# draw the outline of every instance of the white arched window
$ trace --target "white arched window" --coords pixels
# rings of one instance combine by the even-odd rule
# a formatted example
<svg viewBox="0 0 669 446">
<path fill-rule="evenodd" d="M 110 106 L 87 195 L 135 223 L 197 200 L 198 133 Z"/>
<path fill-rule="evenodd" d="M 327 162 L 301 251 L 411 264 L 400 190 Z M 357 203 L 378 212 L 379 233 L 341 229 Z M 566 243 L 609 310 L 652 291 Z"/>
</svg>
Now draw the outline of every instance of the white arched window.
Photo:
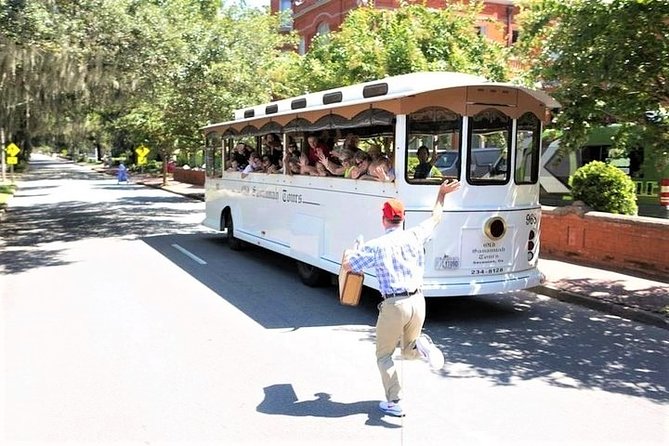
<svg viewBox="0 0 669 446">
<path fill-rule="evenodd" d="M 326 22 L 322 22 L 318 25 L 316 33 L 318 35 L 324 35 L 329 33 L 330 32 L 330 28 L 328 23 Z"/>
<path fill-rule="evenodd" d="M 300 55 L 304 55 L 306 52 L 306 47 L 305 40 L 304 36 L 300 36 L 299 44 L 298 48 L 298 52 Z"/>
</svg>

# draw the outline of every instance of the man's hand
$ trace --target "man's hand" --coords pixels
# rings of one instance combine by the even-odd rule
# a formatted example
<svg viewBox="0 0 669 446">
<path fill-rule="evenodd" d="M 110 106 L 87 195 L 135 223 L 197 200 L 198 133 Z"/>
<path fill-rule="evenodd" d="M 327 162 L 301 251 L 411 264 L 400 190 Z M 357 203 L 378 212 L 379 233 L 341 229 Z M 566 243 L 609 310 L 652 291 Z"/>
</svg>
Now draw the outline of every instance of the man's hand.
<svg viewBox="0 0 669 446">
<path fill-rule="evenodd" d="M 459 189 L 460 187 L 460 181 L 453 179 L 446 179 L 440 186 L 435 205 L 433 209 L 432 218 L 435 226 L 441 221 L 444 201 L 445 196 L 450 193 Z"/>
<path fill-rule="evenodd" d="M 342 267 L 345 271 L 350 272 L 352 271 L 352 269 L 349 262 L 349 258 L 354 251 L 351 249 L 346 249 L 344 252 Z"/>
<path fill-rule="evenodd" d="M 444 196 L 449 193 L 453 192 L 459 189 L 460 187 L 460 183 L 458 180 L 452 179 L 446 179 L 441 185 L 440 187 L 439 194 Z"/>
</svg>

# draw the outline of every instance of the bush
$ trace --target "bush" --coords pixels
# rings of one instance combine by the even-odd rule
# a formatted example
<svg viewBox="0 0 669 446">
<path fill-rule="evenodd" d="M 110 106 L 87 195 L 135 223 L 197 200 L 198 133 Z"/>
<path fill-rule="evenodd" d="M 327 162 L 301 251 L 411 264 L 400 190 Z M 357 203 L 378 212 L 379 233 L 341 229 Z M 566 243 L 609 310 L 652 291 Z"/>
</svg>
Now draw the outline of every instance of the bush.
<svg viewBox="0 0 669 446">
<path fill-rule="evenodd" d="M 636 202 L 636 192 L 635 185 L 631 178 L 619 169 L 613 166 L 600 161 L 594 161 L 576 170 L 569 180 L 574 200 L 580 200 L 593 209 L 599 211 L 617 214 L 636 215 L 638 208 Z"/>
</svg>

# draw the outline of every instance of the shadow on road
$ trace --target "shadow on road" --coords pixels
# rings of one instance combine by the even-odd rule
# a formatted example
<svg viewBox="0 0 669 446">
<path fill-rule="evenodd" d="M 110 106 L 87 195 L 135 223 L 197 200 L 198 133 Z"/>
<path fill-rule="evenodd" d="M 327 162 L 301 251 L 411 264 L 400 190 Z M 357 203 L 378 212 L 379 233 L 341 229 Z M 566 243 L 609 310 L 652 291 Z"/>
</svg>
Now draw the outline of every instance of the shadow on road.
<svg viewBox="0 0 669 446">
<path fill-rule="evenodd" d="M 456 379 L 484 378 L 497 385 L 508 386 L 522 380 L 540 379 L 562 388 L 599 390 L 646 398 L 659 402 L 669 402 L 669 342 L 661 329 L 635 323 L 602 313 L 594 312 L 527 292 L 513 294 L 472 297 L 464 301 L 443 300 L 431 303 L 428 310 L 432 320 L 445 323 L 429 333 L 447 357 L 447 365 L 442 372 L 443 376 Z"/>
<path fill-rule="evenodd" d="M 131 239 L 158 233 L 192 230 L 192 225 L 178 223 L 178 219 L 192 212 L 173 206 L 178 203 L 185 203 L 191 200 L 175 195 L 156 196 L 140 185 L 116 185 L 109 177 L 83 169 L 74 169 L 72 164 L 54 160 L 35 160 L 30 163 L 30 170 L 22 176 L 21 183 L 11 207 L 7 210 L 2 222 L 3 249 L 0 253 L 0 263 L 7 274 L 18 273 L 41 267 L 66 265 L 70 261 L 64 260 L 62 243 L 78 241 L 94 238 L 107 238 L 118 237 Z M 117 190 L 121 188 L 131 194 L 108 200 L 109 195 L 102 196 L 106 201 L 96 202 L 94 197 L 89 201 L 78 200 L 51 202 L 40 200 L 22 208 L 20 198 L 45 197 L 57 187 L 71 188 L 74 197 L 80 197 L 76 192 L 89 190 Z"/>
<path fill-rule="evenodd" d="M 291 384 L 277 384 L 264 388 L 264 399 L 256 408 L 258 412 L 273 415 L 284 415 L 300 417 L 312 417 L 339 418 L 354 415 L 363 414 L 368 416 L 365 425 L 393 428 L 400 428 L 401 424 L 390 423 L 385 420 L 383 415 L 378 409 L 379 401 L 362 401 L 350 403 L 345 403 L 333 401 L 329 393 L 318 393 L 313 396 L 317 397 L 312 400 L 299 401 Z"/>
<path fill-rule="evenodd" d="M 664 331 L 570 305 L 528 292 L 429 299 L 425 330 L 446 355 L 446 365 L 441 374 L 446 379 L 485 379 L 498 386 L 512 386 L 519 382 L 538 379 L 558 387 L 580 390 L 598 390 L 646 398 L 663 404 L 669 401 L 669 345 Z M 265 328 L 299 329 L 303 327 L 364 325 L 360 338 L 362 342 L 375 342 L 374 329 L 379 299 L 377 291 L 366 290 L 359 307 L 352 308 L 339 305 L 336 287 L 307 288 L 298 280 L 293 260 L 266 250 L 252 247 L 240 252 L 229 250 L 220 235 L 173 235 L 169 239 L 185 246 L 193 245 L 198 252 L 211 252 L 210 265 L 205 270 L 168 249 L 164 236 L 144 238 L 146 242 Z M 219 273 L 211 274 L 212 268 Z"/>
<path fill-rule="evenodd" d="M 106 238 L 119 237 L 132 239 L 160 232 L 169 232 L 192 229 L 192 225 L 180 224 L 175 221 L 178 217 L 188 214 L 189 210 L 179 210 L 167 204 L 172 202 L 170 196 L 167 201 L 160 198 L 136 196 L 112 202 L 95 203 L 74 201 L 45 204 L 8 212 L 2 223 L 4 247 L 0 255 L 0 263 L 8 274 L 21 272 L 40 267 L 67 264 L 59 258 L 61 250 L 48 245 L 54 243 L 74 242 L 94 238 Z"/>
<path fill-rule="evenodd" d="M 227 248 L 224 238 L 213 234 L 183 234 L 177 235 L 152 236 L 143 238 L 144 242 L 189 273 L 193 277 L 267 329 L 297 329 L 314 326 L 359 325 L 374 325 L 376 318 L 376 306 L 379 300 L 378 293 L 371 290 L 366 291 L 360 306 L 355 308 L 340 306 L 335 285 L 311 288 L 302 284 L 298 277 L 294 260 L 267 250 L 251 246 L 242 251 L 233 252 Z M 199 253 L 205 252 L 212 253 L 203 257 L 208 263 L 207 268 L 203 268 L 174 249 L 173 243 Z"/>
</svg>

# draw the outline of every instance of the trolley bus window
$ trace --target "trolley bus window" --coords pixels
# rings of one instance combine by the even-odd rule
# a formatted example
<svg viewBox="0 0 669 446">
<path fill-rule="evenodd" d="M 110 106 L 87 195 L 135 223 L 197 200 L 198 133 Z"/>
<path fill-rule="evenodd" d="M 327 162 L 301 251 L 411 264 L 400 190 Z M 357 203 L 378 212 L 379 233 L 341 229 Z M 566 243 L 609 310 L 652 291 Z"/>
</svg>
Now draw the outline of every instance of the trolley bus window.
<svg viewBox="0 0 669 446">
<path fill-rule="evenodd" d="M 213 133 L 207 137 L 207 143 L 205 149 L 205 158 L 206 176 L 211 177 L 218 178 L 222 176 L 222 171 L 223 155 L 220 135 Z"/>
<path fill-rule="evenodd" d="M 409 115 L 407 121 L 407 149 L 406 164 L 407 180 L 411 183 L 433 184 L 442 181 L 444 177 L 453 178 L 460 178 L 460 152 L 459 152 L 462 117 L 458 114 L 448 109 L 441 107 L 429 107 L 417 111 Z M 429 155 L 427 162 L 431 163 L 432 167 L 427 178 L 415 178 L 415 172 L 419 162 L 417 151 L 420 146 L 428 147 Z"/>
<path fill-rule="evenodd" d="M 508 155 L 510 147 L 512 119 L 495 109 L 486 109 L 470 119 L 470 125 L 468 143 L 468 155 L 469 165 L 467 175 L 467 179 L 470 184 L 506 184 L 509 179 L 509 169 L 510 159 Z"/>
<path fill-rule="evenodd" d="M 516 155 L 515 180 L 516 184 L 535 184 L 538 180 L 540 143 L 541 125 L 539 119 L 533 114 L 528 112 L 522 115 L 517 121 L 516 144 Z"/>
</svg>

